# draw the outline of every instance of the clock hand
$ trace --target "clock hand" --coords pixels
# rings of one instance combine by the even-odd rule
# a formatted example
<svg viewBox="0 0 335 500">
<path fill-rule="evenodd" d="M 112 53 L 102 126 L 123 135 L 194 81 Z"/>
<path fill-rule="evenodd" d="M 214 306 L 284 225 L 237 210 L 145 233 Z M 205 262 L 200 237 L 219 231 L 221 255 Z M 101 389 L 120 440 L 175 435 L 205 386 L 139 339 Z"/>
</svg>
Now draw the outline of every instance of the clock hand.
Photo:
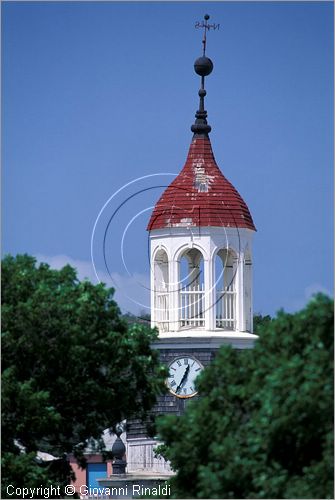
<svg viewBox="0 0 335 500">
<path fill-rule="evenodd" d="M 176 390 L 177 393 L 180 388 L 181 388 L 185 381 L 187 377 L 190 367 L 189 365 L 188 365 L 184 373 L 180 383 L 179 384 Z"/>
</svg>

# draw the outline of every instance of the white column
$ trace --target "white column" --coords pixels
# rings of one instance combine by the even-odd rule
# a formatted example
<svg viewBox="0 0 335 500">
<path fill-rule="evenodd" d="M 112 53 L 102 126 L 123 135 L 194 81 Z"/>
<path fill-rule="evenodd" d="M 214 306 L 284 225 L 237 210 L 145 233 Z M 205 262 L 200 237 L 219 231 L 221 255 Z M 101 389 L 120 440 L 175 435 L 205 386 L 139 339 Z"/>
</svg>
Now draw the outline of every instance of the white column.
<svg viewBox="0 0 335 500">
<path fill-rule="evenodd" d="M 245 300 L 246 322 L 246 330 L 252 333 L 253 329 L 253 318 L 252 295 L 252 263 L 250 258 L 246 258 L 244 261 L 245 291 Z"/>
<path fill-rule="evenodd" d="M 156 324 L 157 318 L 157 313 L 155 307 L 155 264 L 153 258 L 153 254 L 151 254 L 150 285 L 151 306 L 151 327 L 153 328 L 158 325 Z"/>
<path fill-rule="evenodd" d="M 216 295 L 216 289 L 214 286 L 214 263 L 212 259 L 205 259 L 204 262 L 204 278 L 205 300 L 205 331 L 211 331 L 215 330 L 216 326 L 216 307 L 215 303 Z"/>
<path fill-rule="evenodd" d="M 169 288 L 168 286 L 169 294 L 169 331 L 179 331 L 179 289 L 180 285 L 179 280 L 179 261 L 175 260 L 169 262 Z"/>
<path fill-rule="evenodd" d="M 244 281 L 244 257 L 242 252 L 240 252 L 239 255 L 234 264 L 236 265 L 236 329 L 243 332 L 246 328 L 245 325 L 245 321 L 244 286 L 245 286 Z"/>
<path fill-rule="evenodd" d="M 251 316 L 250 325 L 251 323 L 250 333 L 253 333 L 253 293 L 253 268 L 252 263 L 251 261 L 250 270 L 250 306 Z"/>
</svg>

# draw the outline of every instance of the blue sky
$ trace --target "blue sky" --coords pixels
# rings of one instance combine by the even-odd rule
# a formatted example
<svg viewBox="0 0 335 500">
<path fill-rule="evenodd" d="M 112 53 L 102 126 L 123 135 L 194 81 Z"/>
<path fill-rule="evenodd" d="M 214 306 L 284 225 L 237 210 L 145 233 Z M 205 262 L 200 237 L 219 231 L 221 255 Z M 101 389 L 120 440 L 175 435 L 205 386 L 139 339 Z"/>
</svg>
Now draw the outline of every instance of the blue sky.
<svg viewBox="0 0 335 500">
<path fill-rule="evenodd" d="M 254 310 L 263 314 L 273 314 L 282 307 L 289 312 L 304 306 L 311 294 L 319 290 L 332 292 L 333 260 L 333 4 L 329 2 L 208 2 L 135 3 L 52 2 L 2 2 L 2 194 L 3 252 L 14 254 L 27 252 L 58 267 L 68 262 L 77 267 L 80 277 L 94 278 L 90 247 L 93 228 L 100 210 L 113 193 L 136 178 L 158 174 L 130 184 L 113 197 L 97 223 L 93 246 L 95 264 L 99 278 L 117 286 L 116 297 L 123 309 L 137 312 L 149 304 L 147 291 L 149 271 L 146 225 L 152 205 L 184 164 L 192 135 L 190 129 L 198 103 L 199 80 L 193 70 L 193 62 L 201 53 L 201 32 L 193 27 L 208 12 L 221 29 L 209 32 L 207 53 L 214 63 L 214 72 L 206 79 L 208 120 L 212 127 L 211 139 L 217 163 L 248 204 L 258 231 L 254 239 Z M 106 240 L 106 259 L 113 283 L 109 279 L 103 258 L 103 236 L 111 215 L 122 204 L 109 225 Z"/>
</svg>

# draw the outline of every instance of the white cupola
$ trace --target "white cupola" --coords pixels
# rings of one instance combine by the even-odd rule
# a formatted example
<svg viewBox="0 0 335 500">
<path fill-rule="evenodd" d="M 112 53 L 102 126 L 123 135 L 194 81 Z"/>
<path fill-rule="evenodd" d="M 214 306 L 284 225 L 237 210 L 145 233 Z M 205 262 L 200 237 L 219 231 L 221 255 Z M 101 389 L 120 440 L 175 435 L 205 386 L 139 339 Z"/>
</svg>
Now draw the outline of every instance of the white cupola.
<svg viewBox="0 0 335 500">
<path fill-rule="evenodd" d="M 201 76 L 200 103 L 195 122 L 192 126 L 193 137 L 185 164 L 180 173 L 166 189 L 156 204 L 147 227 L 150 234 L 151 280 L 151 325 L 158 328 L 160 339 L 193 337 L 231 344 L 237 347 L 251 347 L 256 337 L 253 333 L 252 274 L 252 238 L 256 230 L 247 205 L 234 187 L 224 176 L 216 163 L 208 134 L 212 130 L 206 121 L 207 113 L 204 108 L 204 98 L 206 94 L 204 87 L 205 76 L 209 75 L 214 67 L 212 61 L 206 57 L 204 49 L 203 56 L 196 60 L 194 67 L 197 74 Z"/>
</svg>

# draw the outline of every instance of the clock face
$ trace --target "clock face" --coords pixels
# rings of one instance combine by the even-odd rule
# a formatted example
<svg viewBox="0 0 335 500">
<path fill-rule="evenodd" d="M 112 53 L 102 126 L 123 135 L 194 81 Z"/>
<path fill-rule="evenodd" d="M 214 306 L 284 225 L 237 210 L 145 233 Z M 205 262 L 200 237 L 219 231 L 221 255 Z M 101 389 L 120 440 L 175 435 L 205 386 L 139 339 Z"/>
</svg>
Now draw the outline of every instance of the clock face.
<svg viewBox="0 0 335 500">
<path fill-rule="evenodd" d="M 167 381 L 168 388 L 174 395 L 180 398 L 189 398 L 194 396 L 197 392 L 196 392 L 194 383 L 196 378 L 203 368 L 200 362 L 194 358 L 189 356 L 183 356 L 173 360 L 169 366 L 169 375 Z"/>
</svg>

